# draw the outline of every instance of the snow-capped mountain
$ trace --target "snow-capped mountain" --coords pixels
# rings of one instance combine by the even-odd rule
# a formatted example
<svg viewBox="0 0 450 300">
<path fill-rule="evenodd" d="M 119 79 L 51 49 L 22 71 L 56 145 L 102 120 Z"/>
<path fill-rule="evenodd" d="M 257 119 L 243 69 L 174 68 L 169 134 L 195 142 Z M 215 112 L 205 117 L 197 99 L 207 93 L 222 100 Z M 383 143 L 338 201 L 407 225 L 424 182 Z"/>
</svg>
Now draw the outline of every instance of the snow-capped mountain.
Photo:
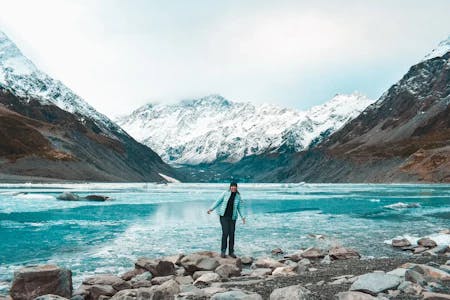
<svg viewBox="0 0 450 300">
<path fill-rule="evenodd" d="M 136 139 L 152 148 L 161 156 L 163 160 L 170 163 L 194 165 L 219 161 L 230 162 L 236 162 L 247 156 L 276 151 L 299 151 L 327 136 L 355 117 L 373 101 L 358 93 L 354 93 L 350 95 L 337 95 L 325 104 L 314 107 L 306 111 L 285 108 L 270 104 L 255 105 L 249 102 L 236 102 L 228 100 L 219 95 L 211 95 L 198 99 L 184 100 L 174 104 L 147 104 L 137 109 L 129 115 L 118 118 L 117 123 Z"/>
<path fill-rule="evenodd" d="M 25 181 L 36 180 L 40 181 L 55 180 L 112 181 L 168 181 L 169 177 L 181 178 L 175 170 L 167 164 L 150 148 L 137 142 L 116 124 L 96 110 L 59 81 L 52 78 L 37 68 L 4 33 L 0 32 L 0 177 L 4 180 Z"/>
<path fill-rule="evenodd" d="M 114 137 L 109 131 L 112 130 L 124 133 L 122 129 L 105 116 L 97 111 L 91 106 L 61 82 L 52 78 L 40 70 L 26 57 L 22 53 L 19 49 L 4 33 L 0 31 L 0 86 L 12 92 L 19 97 L 26 99 L 34 99 L 38 100 L 43 104 L 53 104 L 64 110 L 77 115 L 82 122 L 86 118 L 92 119 L 100 128 L 104 129 L 104 134 Z"/>
</svg>

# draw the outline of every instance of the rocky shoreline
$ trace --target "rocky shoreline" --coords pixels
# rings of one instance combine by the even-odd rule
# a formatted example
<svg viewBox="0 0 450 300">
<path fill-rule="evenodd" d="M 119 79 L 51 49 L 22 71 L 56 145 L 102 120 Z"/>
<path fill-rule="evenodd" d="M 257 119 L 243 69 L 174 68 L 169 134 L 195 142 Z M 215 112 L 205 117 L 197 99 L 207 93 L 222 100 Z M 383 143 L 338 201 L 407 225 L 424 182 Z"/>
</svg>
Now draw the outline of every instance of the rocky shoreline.
<svg viewBox="0 0 450 300">
<path fill-rule="evenodd" d="M 98 300 L 167 299 L 213 299 L 217 300 L 234 299 L 251 300 L 268 299 L 272 300 L 291 299 L 314 300 L 319 299 L 354 300 L 377 299 L 450 299 L 450 246 L 438 246 L 429 239 L 420 239 L 417 246 L 411 246 L 404 240 L 393 240 L 392 247 L 413 251 L 411 256 L 402 258 L 384 258 L 362 259 L 356 250 L 339 246 L 328 249 L 310 248 L 298 250 L 294 253 L 284 253 L 281 248 L 273 249 L 270 256 L 254 258 L 253 257 L 221 258 L 218 252 L 202 251 L 157 258 L 140 257 L 134 264 L 134 268 L 120 275 L 101 274 L 85 278 L 80 286 L 73 290 L 72 285 L 71 271 L 54 265 L 26 266 L 15 273 L 9 296 L 0 296 L 0 300 L 47 299 Z M 420 247 L 420 251 L 413 250 Z"/>
</svg>

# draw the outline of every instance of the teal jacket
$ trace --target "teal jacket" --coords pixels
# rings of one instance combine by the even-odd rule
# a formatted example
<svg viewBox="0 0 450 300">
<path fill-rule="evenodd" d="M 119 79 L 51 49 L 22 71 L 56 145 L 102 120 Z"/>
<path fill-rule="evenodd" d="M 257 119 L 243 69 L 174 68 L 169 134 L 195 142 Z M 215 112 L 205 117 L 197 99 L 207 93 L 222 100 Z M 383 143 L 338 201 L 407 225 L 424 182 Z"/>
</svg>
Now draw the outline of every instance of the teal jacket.
<svg viewBox="0 0 450 300">
<path fill-rule="evenodd" d="M 213 204 L 210 208 L 210 210 L 215 210 L 213 209 L 218 208 L 217 210 L 217 214 L 221 216 L 223 216 L 225 212 L 228 200 L 231 194 L 231 190 L 227 190 L 223 192 L 222 193 L 219 197 Z M 234 200 L 232 218 L 233 220 L 237 220 L 238 212 L 241 218 L 245 218 L 246 216 L 246 208 L 245 201 L 243 201 L 241 195 L 237 192 Z"/>
</svg>

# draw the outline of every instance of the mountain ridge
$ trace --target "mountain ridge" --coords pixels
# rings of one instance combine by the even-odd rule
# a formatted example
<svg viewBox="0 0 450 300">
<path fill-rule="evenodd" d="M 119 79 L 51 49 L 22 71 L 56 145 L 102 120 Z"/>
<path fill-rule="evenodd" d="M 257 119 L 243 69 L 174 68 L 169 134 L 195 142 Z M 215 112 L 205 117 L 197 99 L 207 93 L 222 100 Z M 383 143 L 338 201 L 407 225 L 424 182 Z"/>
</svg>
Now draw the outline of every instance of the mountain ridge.
<svg viewBox="0 0 450 300">
<path fill-rule="evenodd" d="M 218 161 L 231 162 L 236 162 L 246 156 L 271 151 L 295 151 L 306 148 L 315 139 L 320 138 L 320 134 L 328 134 L 335 130 L 372 102 L 363 95 L 356 92 L 350 95 L 344 95 L 338 94 L 325 104 L 316 106 L 306 111 L 287 108 L 267 103 L 255 105 L 250 102 L 234 102 L 216 94 L 194 99 L 187 99 L 171 104 L 145 104 L 128 115 L 115 120 L 136 139 L 148 145 L 153 149 L 168 163 L 193 165 Z"/>
</svg>

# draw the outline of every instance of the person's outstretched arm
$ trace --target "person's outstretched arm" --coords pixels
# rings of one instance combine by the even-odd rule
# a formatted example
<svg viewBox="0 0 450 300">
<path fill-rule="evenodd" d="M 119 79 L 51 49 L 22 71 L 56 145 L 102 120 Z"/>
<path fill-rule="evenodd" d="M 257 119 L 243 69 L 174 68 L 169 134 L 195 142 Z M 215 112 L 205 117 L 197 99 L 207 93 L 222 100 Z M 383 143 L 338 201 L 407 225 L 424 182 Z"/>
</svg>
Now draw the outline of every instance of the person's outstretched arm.
<svg viewBox="0 0 450 300">
<path fill-rule="evenodd" d="M 224 194 L 225 196 L 225 190 L 220 196 L 213 204 L 208 210 L 207 213 L 210 214 L 216 207 L 220 205 L 223 200 Z"/>
<path fill-rule="evenodd" d="M 246 216 L 246 204 L 244 200 L 243 201 L 242 196 L 240 196 L 240 201 L 238 203 L 237 209 L 239 214 L 242 219 L 244 224 L 245 224 Z"/>
</svg>

